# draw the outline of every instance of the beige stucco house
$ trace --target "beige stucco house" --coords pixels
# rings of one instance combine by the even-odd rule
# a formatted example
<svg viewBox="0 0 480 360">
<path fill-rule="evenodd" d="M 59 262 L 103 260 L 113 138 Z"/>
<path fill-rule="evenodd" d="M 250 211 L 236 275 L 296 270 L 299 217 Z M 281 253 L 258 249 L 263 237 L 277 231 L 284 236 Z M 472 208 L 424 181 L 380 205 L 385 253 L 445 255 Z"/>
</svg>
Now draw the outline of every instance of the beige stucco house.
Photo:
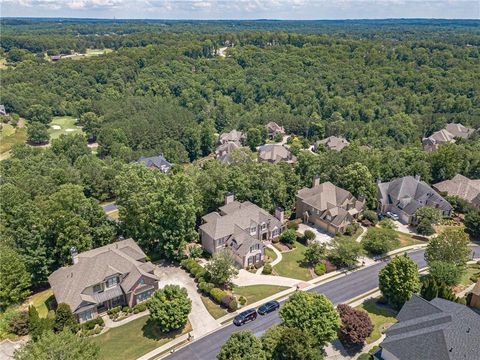
<svg viewBox="0 0 480 360">
<path fill-rule="evenodd" d="M 146 255 L 133 239 L 129 239 L 120 241 L 95 249 L 77 254 L 76 249 L 71 249 L 73 265 L 60 268 L 51 274 L 48 279 L 53 291 L 57 303 L 67 303 L 79 322 L 87 321 L 96 317 L 100 314 L 115 306 L 133 306 L 149 298 L 158 288 L 159 279 L 154 273 L 154 265 L 146 260 Z"/>
<path fill-rule="evenodd" d="M 352 223 L 365 208 L 365 199 L 357 199 L 348 191 L 338 187 L 330 182 L 320 183 L 318 177 L 315 177 L 311 188 L 303 188 L 297 193 L 296 202 L 296 217 L 301 219 L 305 222 L 309 222 L 314 224 L 331 234 L 343 233 L 348 225 Z"/>
</svg>

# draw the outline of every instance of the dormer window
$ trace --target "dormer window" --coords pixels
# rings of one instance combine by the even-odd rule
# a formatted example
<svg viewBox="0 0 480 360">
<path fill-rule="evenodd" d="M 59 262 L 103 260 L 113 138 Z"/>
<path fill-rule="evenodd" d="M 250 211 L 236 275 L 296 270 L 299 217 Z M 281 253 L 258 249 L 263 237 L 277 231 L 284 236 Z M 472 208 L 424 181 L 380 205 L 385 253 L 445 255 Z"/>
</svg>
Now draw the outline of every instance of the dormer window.
<svg viewBox="0 0 480 360">
<path fill-rule="evenodd" d="M 257 230 L 257 227 L 254 225 L 252 225 L 250 229 L 250 234 L 255 234 Z"/>
<path fill-rule="evenodd" d="M 262 223 L 261 225 L 261 229 L 262 231 L 266 229 L 266 223 Z"/>
<path fill-rule="evenodd" d="M 101 284 L 97 284 L 93 286 L 93 291 L 94 293 L 98 293 L 102 291 L 103 289 Z"/>
<path fill-rule="evenodd" d="M 118 283 L 118 277 L 115 276 L 115 277 L 108 278 L 106 282 L 106 287 L 109 288 L 116 286 Z"/>
</svg>

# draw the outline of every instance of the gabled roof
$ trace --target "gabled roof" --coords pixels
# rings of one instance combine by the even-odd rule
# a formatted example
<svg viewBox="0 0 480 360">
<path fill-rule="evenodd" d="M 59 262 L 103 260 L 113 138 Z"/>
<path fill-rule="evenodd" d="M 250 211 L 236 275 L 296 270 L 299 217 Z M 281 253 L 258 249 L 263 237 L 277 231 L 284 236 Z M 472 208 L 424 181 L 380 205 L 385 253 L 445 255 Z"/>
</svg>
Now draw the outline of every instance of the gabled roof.
<svg viewBox="0 0 480 360">
<path fill-rule="evenodd" d="M 318 148 L 319 145 L 324 145 L 330 149 L 331 150 L 340 151 L 344 148 L 348 146 L 350 144 L 346 139 L 342 137 L 331 136 L 327 138 L 322 140 L 317 141 L 315 144 Z"/>
<path fill-rule="evenodd" d="M 240 131 L 238 131 L 234 129 L 229 132 L 221 134 L 219 138 L 219 142 L 222 144 L 228 142 L 234 142 L 241 143 L 245 138 L 246 137 L 244 133 Z"/>
<path fill-rule="evenodd" d="M 471 136 L 474 132 L 475 130 L 471 128 L 465 127 L 464 125 L 456 123 L 450 123 L 446 125 L 445 130 L 452 134 L 454 137 L 459 138 L 467 138 Z"/>
<path fill-rule="evenodd" d="M 74 265 L 61 268 L 52 273 L 49 277 L 49 282 L 53 290 L 56 299 L 58 303 L 63 302 L 68 304 L 73 311 L 87 303 L 96 304 L 95 297 L 87 294 L 83 294 L 86 288 L 102 282 L 107 278 L 118 274 L 121 278 L 120 285 L 125 293 L 129 292 L 133 286 L 141 276 L 146 276 L 156 280 L 159 279 L 152 273 L 154 268 L 153 264 L 140 262 L 139 260 L 144 260 L 146 256 L 133 239 L 128 239 L 78 254 L 78 262 Z M 112 296 L 111 290 L 106 290 L 105 292 Z"/>
<path fill-rule="evenodd" d="M 219 208 L 220 213 L 216 212 L 209 213 L 201 219 L 205 222 L 200 227 L 201 230 L 208 234 L 211 238 L 216 239 L 222 238 L 234 234 L 236 226 L 242 229 L 249 229 L 252 224 L 261 225 L 262 223 L 269 224 L 272 229 L 276 227 L 280 228 L 282 225 L 280 221 L 263 209 L 248 201 L 244 202 L 234 201 Z"/>
<path fill-rule="evenodd" d="M 226 242 L 226 243 L 231 249 L 235 253 L 239 256 L 242 257 L 249 253 L 252 246 L 259 245 L 260 248 L 264 248 L 265 246 L 262 242 L 249 235 L 246 231 L 240 228 L 239 226 L 235 225 L 233 233 Z"/>
<path fill-rule="evenodd" d="M 387 330 L 385 340 L 379 345 L 400 360 L 411 360 L 415 359 L 430 360 L 444 360 L 476 359 L 480 353 L 480 316 L 466 306 L 451 302 L 443 299 L 437 298 L 429 302 L 415 295 L 404 306 L 397 316 L 399 322 Z"/>
<path fill-rule="evenodd" d="M 260 161 L 267 161 L 276 162 L 283 161 L 292 162 L 292 163 L 296 161 L 296 157 L 292 155 L 290 151 L 284 146 L 279 144 L 266 144 L 259 147 L 259 152 L 258 156 Z"/>
<path fill-rule="evenodd" d="M 401 209 L 406 213 L 413 216 L 416 210 L 424 206 L 429 206 L 437 208 L 443 211 L 451 211 L 453 208 L 449 203 L 426 183 L 412 176 L 406 176 L 387 182 L 377 184 L 378 194 L 379 201 L 383 204 L 390 204 L 396 206 Z"/>
<path fill-rule="evenodd" d="M 471 203 L 480 193 L 480 180 L 472 180 L 462 175 L 457 174 L 450 180 L 446 180 L 439 183 L 433 185 L 434 188 L 441 192 L 444 192 L 451 196 L 457 196 Z"/>
<path fill-rule="evenodd" d="M 167 161 L 163 156 L 164 155 L 157 155 L 159 156 L 149 157 L 140 157 L 140 159 L 136 162 L 140 163 L 144 163 L 147 167 L 152 167 L 152 166 L 157 168 L 163 172 L 167 172 L 171 169 L 172 165 L 172 164 Z"/>
<path fill-rule="evenodd" d="M 267 123 L 266 127 L 267 129 L 267 131 L 272 132 L 285 133 L 284 127 L 279 125 L 275 122 L 271 121 L 272 122 Z"/>
</svg>

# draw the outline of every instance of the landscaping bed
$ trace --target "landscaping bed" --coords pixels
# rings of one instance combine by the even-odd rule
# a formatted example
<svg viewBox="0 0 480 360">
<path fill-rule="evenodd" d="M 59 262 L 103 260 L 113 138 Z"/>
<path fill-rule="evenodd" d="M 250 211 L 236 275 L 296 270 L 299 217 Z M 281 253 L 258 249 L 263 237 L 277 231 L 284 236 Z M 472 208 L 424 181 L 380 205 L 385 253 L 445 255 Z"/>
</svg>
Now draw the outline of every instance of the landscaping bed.
<svg viewBox="0 0 480 360">
<path fill-rule="evenodd" d="M 378 303 L 378 299 L 371 299 L 366 301 L 362 304 L 355 308 L 367 312 L 371 320 L 374 327 L 372 334 L 365 340 L 367 344 L 373 343 L 379 339 L 384 331 L 393 324 L 397 322 L 396 318 L 397 312 L 392 309 L 388 307 Z"/>
<path fill-rule="evenodd" d="M 105 360 L 133 360 L 171 341 L 177 337 L 187 333 L 191 331 L 191 326 L 188 322 L 183 329 L 171 332 L 166 334 L 161 332 L 154 322 L 149 320 L 149 316 L 145 316 L 118 327 L 110 329 L 103 334 L 89 339 L 100 346 L 100 359 Z"/>
<path fill-rule="evenodd" d="M 133 307 L 134 308 L 127 306 L 119 306 L 112 308 L 107 311 L 107 313 L 111 320 L 115 322 L 123 320 L 134 314 L 138 314 L 139 313 L 147 310 L 147 304 L 148 300 L 146 301 L 138 304 Z"/>
</svg>

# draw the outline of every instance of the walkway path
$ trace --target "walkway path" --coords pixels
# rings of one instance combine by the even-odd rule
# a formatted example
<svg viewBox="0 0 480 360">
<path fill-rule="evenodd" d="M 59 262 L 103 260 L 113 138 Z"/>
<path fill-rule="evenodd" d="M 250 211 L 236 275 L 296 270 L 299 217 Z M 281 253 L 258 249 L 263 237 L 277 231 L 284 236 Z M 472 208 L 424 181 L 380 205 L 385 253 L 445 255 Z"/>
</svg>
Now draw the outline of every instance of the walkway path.
<svg viewBox="0 0 480 360">
<path fill-rule="evenodd" d="M 190 299 L 192 300 L 192 311 L 190 312 L 189 319 L 193 329 L 193 337 L 199 337 L 211 331 L 216 329 L 220 326 L 216 320 L 212 317 L 204 305 L 201 299 L 201 296 L 193 279 L 181 268 L 174 266 L 163 265 L 156 268 L 155 273 L 160 278 L 159 285 L 160 288 L 170 284 L 178 285 L 186 288 Z"/>
<path fill-rule="evenodd" d="M 271 244 L 267 244 L 267 247 L 273 251 L 276 255 L 277 256 L 275 260 L 269 263 L 272 267 L 276 265 L 281 261 L 282 261 L 283 257 L 281 252 Z M 256 274 L 260 275 L 262 273 L 263 269 L 263 266 L 256 271 Z"/>
</svg>

